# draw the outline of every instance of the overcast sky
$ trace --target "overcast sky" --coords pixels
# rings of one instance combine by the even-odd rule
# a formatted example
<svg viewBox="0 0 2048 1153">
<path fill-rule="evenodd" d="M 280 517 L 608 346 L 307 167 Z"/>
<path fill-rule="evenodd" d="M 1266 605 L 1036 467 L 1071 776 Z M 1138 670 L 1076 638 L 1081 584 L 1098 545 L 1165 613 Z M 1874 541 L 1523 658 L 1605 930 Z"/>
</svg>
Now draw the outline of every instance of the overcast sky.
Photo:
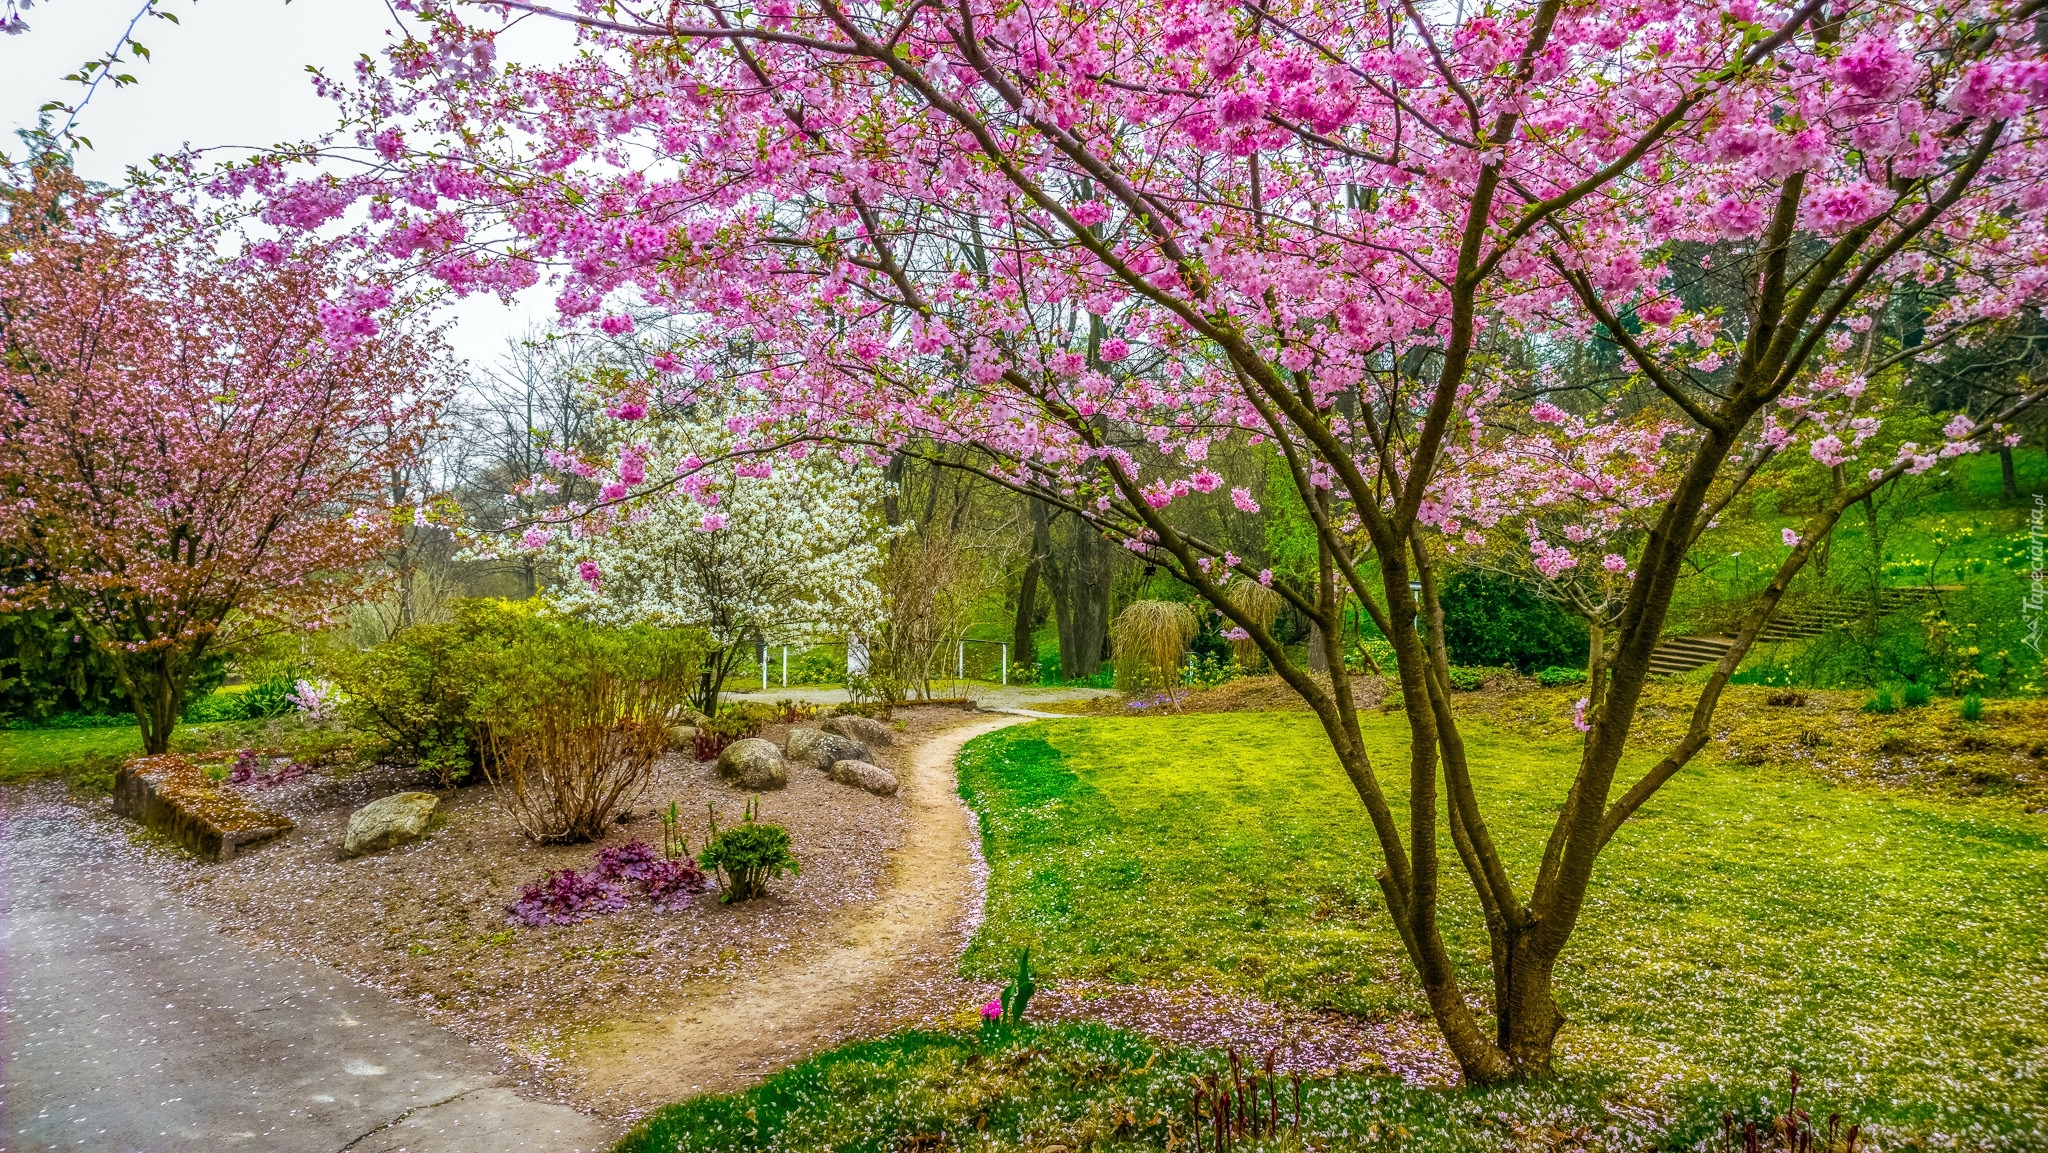
<svg viewBox="0 0 2048 1153">
<path fill-rule="evenodd" d="M 117 183 L 127 168 L 180 145 L 253 147 L 311 138 L 334 126 L 334 108 L 313 94 L 307 65 L 346 77 L 359 54 L 380 52 L 396 24 L 387 6 L 371 0 L 163 0 L 182 23 L 146 19 L 135 35 L 153 55 L 124 66 L 139 82 L 122 90 L 103 83 L 80 118 L 77 130 L 95 145 L 78 157 L 78 169 L 90 179 Z M 141 0 L 39 0 L 27 14 L 30 33 L 0 38 L 0 113 L 9 134 L 0 151 L 19 156 L 13 130 L 35 124 L 38 106 L 53 99 L 75 104 L 85 90 L 61 78 L 115 45 Z M 547 317 L 550 291 L 531 291 L 512 309 L 487 296 L 455 304 L 451 344 L 474 362 L 496 360 L 506 338 Z M 560 53 L 569 44 L 566 32 L 529 19 L 501 49 L 508 53 Z"/>
</svg>

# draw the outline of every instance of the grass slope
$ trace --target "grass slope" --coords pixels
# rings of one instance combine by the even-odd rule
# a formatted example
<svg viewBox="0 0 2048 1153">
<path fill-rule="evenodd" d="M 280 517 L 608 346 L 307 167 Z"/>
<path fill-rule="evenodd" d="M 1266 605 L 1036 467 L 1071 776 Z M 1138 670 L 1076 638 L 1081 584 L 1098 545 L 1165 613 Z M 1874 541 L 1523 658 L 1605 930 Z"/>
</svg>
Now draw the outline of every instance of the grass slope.
<svg viewBox="0 0 2048 1153">
<path fill-rule="evenodd" d="M 1130 1034 L 1087 1025 L 1026 1028 L 985 1046 L 972 1036 L 914 1032 L 843 1046 L 804 1061 L 744 1093 L 694 1099 L 656 1112 L 620 1142 L 617 1153 L 720 1153 L 731 1150 L 836 1151 L 840 1153 L 901 1153 L 908 1150 L 1190 1149 L 1189 1086 L 1194 1076 L 1229 1072 L 1222 1054 L 1163 1051 Z M 1433 1153 L 1499 1153 L 1518 1132 L 1538 1135 L 1532 1147 L 1575 1151 L 1644 1149 L 1666 1135 L 1628 1113 L 1607 1111 L 1602 1098 L 1613 1086 L 1578 1077 L 1539 1086 L 1456 1093 L 1409 1089 L 1396 1079 L 1354 1075 L 1306 1080 L 1301 1087 L 1301 1130 L 1321 1150 L 1427 1150 Z M 1254 1146 L 1293 1150 L 1293 1088 L 1282 1080 L 1279 1140 Z M 1261 1088 L 1261 1113 L 1270 1118 L 1270 1096 Z M 1712 1122 L 1704 1118 L 1692 1128 L 1703 1136 Z M 1542 1137 L 1578 1133 L 1561 1144 Z"/>
<path fill-rule="evenodd" d="M 1832 785 L 1794 771 L 1702 762 L 1673 782 L 1610 846 L 1558 982 L 1573 1064 L 1663 1084 L 1679 1098 L 1775 1085 L 1788 1064 L 1895 1131 L 1958 1135 L 1968 1147 L 2048 1148 L 2048 917 L 2048 821 Z M 963 962 L 971 974 L 998 979 L 1016 947 L 1028 942 L 1050 976 L 1210 985 L 1356 1014 L 1420 1008 L 1376 892 L 1367 823 L 1313 719 L 1296 713 L 1052 721 L 1005 730 L 972 743 L 960 763 L 963 794 L 981 819 L 990 871 L 987 917 Z M 1529 876 L 1575 750 L 1474 724 L 1467 737 L 1489 819 L 1518 876 Z M 1477 980 L 1486 944 L 1448 844 L 1446 934 Z M 1399 811 L 1405 734 L 1395 717 L 1368 716 L 1367 738 Z"/>
</svg>

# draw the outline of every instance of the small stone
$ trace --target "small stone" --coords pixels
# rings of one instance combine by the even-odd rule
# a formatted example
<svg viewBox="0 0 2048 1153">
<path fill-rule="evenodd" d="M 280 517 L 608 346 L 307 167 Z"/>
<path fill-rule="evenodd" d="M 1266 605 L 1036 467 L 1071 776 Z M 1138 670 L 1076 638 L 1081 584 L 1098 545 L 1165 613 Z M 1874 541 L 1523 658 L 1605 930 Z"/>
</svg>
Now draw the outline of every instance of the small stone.
<svg viewBox="0 0 2048 1153">
<path fill-rule="evenodd" d="M 738 789 L 753 792 L 777 790 L 786 787 L 788 779 L 783 756 L 773 742 L 760 738 L 743 738 L 726 747 L 721 753 L 716 763 L 716 770 L 719 777 Z"/>
<path fill-rule="evenodd" d="M 823 731 L 865 743 L 870 746 L 892 746 L 896 743 L 893 731 L 884 722 L 858 715 L 849 714 L 831 717 L 822 723 Z"/>
<path fill-rule="evenodd" d="M 873 755 L 865 744 L 841 735 L 808 728 L 797 728 L 788 733 L 783 754 L 791 762 L 805 764 L 821 771 L 829 769 L 834 762 L 842 760 L 873 761 Z"/>
<path fill-rule="evenodd" d="M 418 840 L 424 835 L 430 819 L 441 799 L 431 792 L 410 791 L 384 797 L 360 807 L 351 814 L 343 844 L 343 856 L 354 857 L 385 850 Z"/>
<path fill-rule="evenodd" d="M 690 725 L 677 724 L 668 727 L 668 742 L 670 750 L 675 751 L 693 752 L 697 728 Z"/>
<path fill-rule="evenodd" d="M 876 796 L 892 796 L 898 791 L 898 783 L 895 777 L 885 769 L 864 761 L 853 759 L 835 761 L 827 771 L 828 778 L 835 782 L 860 788 Z"/>
</svg>

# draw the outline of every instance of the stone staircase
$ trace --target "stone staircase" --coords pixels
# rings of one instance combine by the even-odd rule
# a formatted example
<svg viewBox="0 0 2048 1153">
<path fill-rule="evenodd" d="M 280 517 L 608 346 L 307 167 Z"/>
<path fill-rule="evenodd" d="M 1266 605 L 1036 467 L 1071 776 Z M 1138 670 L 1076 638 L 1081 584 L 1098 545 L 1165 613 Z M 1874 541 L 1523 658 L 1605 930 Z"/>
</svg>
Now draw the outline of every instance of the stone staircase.
<svg viewBox="0 0 2048 1153">
<path fill-rule="evenodd" d="M 1759 643 L 1771 643 L 1815 637 L 1839 625 L 1863 615 L 1863 608 L 1840 601 L 1803 604 L 1794 610 L 1774 616 L 1758 638 Z M 1718 662 L 1734 642 L 1733 636 L 1665 636 L 1652 651 L 1649 669 L 1654 676 L 1678 674 Z M 1884 589 L 1880 594 L 1881 611 L 1887 613 L 1933 600 L 1940 593 L 1960 591 L 1962 586 L 1916 586 Z"/>
</svg>

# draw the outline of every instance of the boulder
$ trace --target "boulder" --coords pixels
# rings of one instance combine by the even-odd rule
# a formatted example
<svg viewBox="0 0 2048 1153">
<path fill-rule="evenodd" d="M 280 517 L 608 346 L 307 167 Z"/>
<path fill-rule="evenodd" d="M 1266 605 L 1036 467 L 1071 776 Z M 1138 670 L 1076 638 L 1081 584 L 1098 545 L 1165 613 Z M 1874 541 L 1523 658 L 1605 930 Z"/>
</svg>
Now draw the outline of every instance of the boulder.
<svg viewBox="0 0 2048 1153">
<path fill-rule="evenodd" d="M 716 770 L 719 777 L 738 789 L 753 792 L 770 791 L 787 787 L 787 771 L 782 754 L 772 742 L 761 738 L 743 738 L 726 747 L 716 761 Z"/>
<path fill-rule="evenodd" d="M 344 856 L 353 857 L 382 851 L 415 841 L 425 835 L 430 819 L 441 799 L 431 792 L 409 791 L 380 798 L 357 809 L 351 814 L 342 847 Z"/>
<path fill-rule="evenodd" d="M 694 743 L 698 731 L 695 726 L 686 724 L 671 724 L 667 730 L 669 750 L 683 752 L 694 752 Z"/>
<path fill-rule="evenodd" d="M 258 844 L 275 838 L 294 828 L 292 820 L 250 803 L 231 787 L 208 780 L 197 766 L 180 756 L 167 754 L 133 759 L 118 771 L 112 802 L 114 811 L 166 836 L 205 861 L 225 861 Z"/>
<path fill-rule="evenodd" d="M 863 716 L 849 714 L 831 717 L 823 722 L 821 727 L 824 732 L 841 736 L 875 747 L 893 746 L 895 742 L 893 731 L 883 722 Z"/>
<path fill-rule="evenodd" d="M 834 762 L 826 773 L 830 780 L 859 788 L 878 796 L 892 796 L 898 791 L 898 782 L 890 771 L 862 760 L 847 759 Z"/>
<path fill-rule="evenodd" d="M 833 763 L 842 760 L 873 761 L 873 755 L 864 743 L 841 735 L 808 728 L 797 728 L 789 732 L 784 749 L 784 758 L 795 763 L 806 764 L 821 771 L 829 769 Z"/>
</svg>

